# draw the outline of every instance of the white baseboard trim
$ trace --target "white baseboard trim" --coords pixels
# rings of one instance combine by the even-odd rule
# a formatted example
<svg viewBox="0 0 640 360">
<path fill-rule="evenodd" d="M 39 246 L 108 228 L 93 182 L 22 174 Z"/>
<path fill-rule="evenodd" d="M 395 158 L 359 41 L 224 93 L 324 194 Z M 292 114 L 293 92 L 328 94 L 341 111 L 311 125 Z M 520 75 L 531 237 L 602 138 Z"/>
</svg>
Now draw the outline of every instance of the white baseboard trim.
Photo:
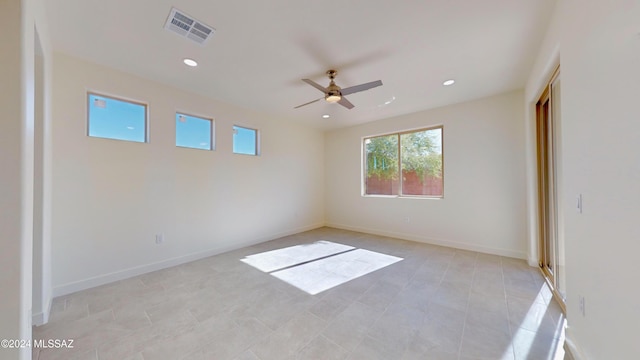
<svg viewBox="0 0 640 360">
<path fill-rule="evenodd" d="M 586 359 L 582 354 L 579 349 L 576 345 L 575 341 L 573 341 L 571 335 L 570 336 L 568 329 L 565 335 L 565 342 L 564 344 L 565 354 L 569 353 L 568 354 L 568 356 L 566 354 L 565 356 L 566 359 L 575 360 L 584 360 Z"/>
<path fill-rule="evenodd" d="M 347 225 L 335 223 L 327 223 L 326 226 L 341 229 L 377 235 L 397 238 L 405 240 L 413 241 L 465 250 L 473 251 L 490 254 L 514 258 L 521 259 L 527 259 L 527 256 L 525 252 L 505 249 L 494 248 L 458 242 L 446 240 L 429 238 L 411 234 L 368 228 Z"/>
<path fill-rule="evenodd" d="M 176 257 L 156 262 L 117 271 L 81 280 L 60 285 L 53 288 L 53 297 L 57 297 L 118 281 L 151 272 L 175 266 L 213 256 L 223 253 L 290 235 L 319 228 L 325 226 L 323 222 L 297 228 L 242 242 L 229 246 L 222 247 Z"/>
<path fill-rule="evenodd" d="M 32 314 L 32 325 L 39 326 L 40 326 L 47 323 L 49 318 L 51 308 L 52 304 L 52 299 L 48 299 L 47 303 L 43 311 L 36 313 Z"/>
</svg>

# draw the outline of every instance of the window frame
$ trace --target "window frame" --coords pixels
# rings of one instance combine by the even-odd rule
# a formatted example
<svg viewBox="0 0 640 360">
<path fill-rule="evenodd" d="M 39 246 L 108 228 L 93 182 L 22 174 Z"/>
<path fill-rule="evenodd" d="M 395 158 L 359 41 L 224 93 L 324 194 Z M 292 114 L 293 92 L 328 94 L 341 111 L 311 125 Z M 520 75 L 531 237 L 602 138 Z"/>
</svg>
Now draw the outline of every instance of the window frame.
<svg viewBox="0 0 640 360">
<path fill-rule="evenodd" d="M 444 137 L 444 124 L 393 132 L 377 134 L 375 135 L 365 136 L 361 138 L 361 159 L 362 163 L 361 170 L 361 197 L 368 197 L 395 198 L 426 199 L 443 199 L 445 194 L 445 184 Z M 441 176 L 442 182 L 442 195 L 422 195 L 402 194 L 402 146 L 401 135 L 432 130 L 435 130 L 440 128 L 441 136 L 441 141 L 440 145 L 441 151 L 440 155 L 442 160 L 442 172 Z M 390 136 L 393 135 L 397 136 L 398 140 L 398 148 L 397 152 L 398 156 L 398 167 L 399 177 L 398 194 L 366 194 L 367 188 L 366 178 L 367 172 L 367 161 L 366 140 L 379 137 Z"/>
<path fill-rule="evenodd" d="M 260 147 L 261 149 L 260 138 L 260 130 L 249 126 L 235 124 L 233 125 L 232 126 L 232 153 L 235 155 L 258 156 L 262 155 L 261 154 Z M 251 130 L 255 132 L 255 139 L 254 137 L 255 145 L 255 152 L 254 154 L 242 153 L 235 152 L 233 148 L 235 143 L 234 142 L 233 135 L 235 135 L 234 131 L 236 127 L 248 130 Z"/>
<path fill-rule="evenodd" d="M 208 121 L 211 123 L 209 137 L 210 135 L 210 145 L 209 149 L 197 148 L 196 147 L 182 146 L 174 144 L 176 148 L 190 149 L 208 151 L 216 151 L 215 126 L 215 120 L 211 117 L 202 116 L 193 114 L 193 113 L 176 110 L 175 113 L 174 121 L 176 121 L 178 115 L 182 115 Z M 178 128 L 174 127 L 174 137 L 177 142 L 177 129 Z"/>
<path fill-rule="evenodd" d="M 149 143 L 149 103 L 115 95 L 108 95 L 104 93 L 91 90 L 86 90 L 86 116 L 85 127 L 86 125 L 85 133 L 87 137 L 101 139 L 121 141 L 132 143 L 140 143 L 142 144 Z M 92 95 L 95 96 L 142 106 L 144 107 L 144 140 L 140 141 L 121 139 L 110 137 L 94 136 L 90 134 L 91 110 L 91 101 L 90 99 Z"/>
</svg>

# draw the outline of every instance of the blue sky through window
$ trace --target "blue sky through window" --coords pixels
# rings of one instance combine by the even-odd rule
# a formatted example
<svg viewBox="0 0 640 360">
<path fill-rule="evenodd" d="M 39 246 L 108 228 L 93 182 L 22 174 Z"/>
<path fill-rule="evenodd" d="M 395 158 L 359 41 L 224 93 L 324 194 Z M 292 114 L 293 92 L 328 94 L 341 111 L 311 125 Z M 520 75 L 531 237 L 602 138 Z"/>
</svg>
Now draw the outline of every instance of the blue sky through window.
<svg viewBox="0 0 640 360">
<path fill-rule="evenodd" d="M 89 94 L 89 113 L 88 136 L 97 137 L 139 142 L 146 142 L 146 106 L 141 104 L 133 103 L 93 94 Z"/>
<path fill-rule="evenodd" d="M 212 121 L 210 120 L 193 116 L 177 113 L 176 116 L 176 146 L 209 150 L 213 149 L 212 142 Z"/>
<path fill-rule="evenodd" d="M 233 137 L 233 152 L 237 154 L 257 155 L 257 130 L 253 129 L 246 128 L 238 126 L 233 127 L 234 132 Z"/>
</svg>

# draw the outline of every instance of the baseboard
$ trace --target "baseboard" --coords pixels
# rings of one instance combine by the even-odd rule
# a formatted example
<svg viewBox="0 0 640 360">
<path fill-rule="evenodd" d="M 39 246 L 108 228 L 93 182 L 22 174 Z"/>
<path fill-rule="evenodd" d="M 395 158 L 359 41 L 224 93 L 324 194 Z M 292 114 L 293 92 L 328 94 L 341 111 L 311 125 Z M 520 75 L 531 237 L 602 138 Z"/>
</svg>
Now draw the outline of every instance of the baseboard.
<svg viewBox="0 0 640 360">
<path fill-rule="evenodd" d="M 44 313 L 42 312 L 38 312 L 40 313 L 36 313 L 32 314 L 32 325 L 35 326 L 39 326 L 44 324 Z"/>
<path fill-rule="evenodd" d="M 334 223 L 327 223 L 326 226 L 340 229 L 366 233 L 376 235 L 392 237 L 401 239 L 448 247 L 464 250 L 474 251 L 484 253 L 508 257 L 520 259 L 527 259 L 526 252 L 480 246 L 471 244 L 446 240 L 429 238 L 405 233 L 388 231 L 377 229 L 367 227 L 367 228 Z"/>
<path fill-rule="evenodd" d="M 564 345 L 565 355 L 565 360 L 584 360 L 585 358 L 580 351 L 576 345 L 575 341 L 573 341 L 571 335 L 570 335 L 568 330 L 565 334 L 565 341 Z"/>
<path fill-rule="evenodd" d="M 40 326 L 47 323 L 49 318 L 50 313 L 52 304 L 52 299 L 48 299 L 47 303 L 45 307 L 42 312 L 40 312 L 32 314 L 32 325 L 39 326 Z"/>
<path fill-rule="evenodd" d="M 53 297 L 57 297 L 99 286 L 151 272 L 183 264 L 249 246 L 286 236 L 323 227 L 325 223 L 314 224 L 277 233 L 228 246 L 217 248 L 195 253 L 188 254 L 160 261 L 113 272 L 57 286 L 53 288 Z"/>
</svg>

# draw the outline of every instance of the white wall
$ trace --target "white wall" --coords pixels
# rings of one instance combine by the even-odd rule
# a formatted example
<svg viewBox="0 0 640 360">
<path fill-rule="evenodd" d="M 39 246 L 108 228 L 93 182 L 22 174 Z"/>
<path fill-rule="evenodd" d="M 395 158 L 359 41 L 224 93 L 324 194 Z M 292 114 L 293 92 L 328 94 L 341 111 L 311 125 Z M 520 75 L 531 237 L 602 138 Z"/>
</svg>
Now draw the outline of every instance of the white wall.
<svg viewBox="0 0 640 360">
<path fill-rule="evenodd" d="M 593 1 L 560 0 L 538 59 L 527 85 L 526 97 L 528 128 L 536 118 L 532 106 L 548 76 L 549 65 L 559 57 L 562 82 L 562 131 L 561 138 L 563 179 L 561 183 L 564 204 L 574 204 L 577 194 L 583 195 L 583 214 L 578 214 L 573 206 L 564 206 L 564 235 L 566 250 L 568 339 L 581 359 L 631 359 L 640 354 L 640 344 L 637 340 L 637 327 L 640 322 L 638 275 L 640 268 L 637 261 L 640 250 L 640 205 L 640 152 L 637 148 L 640 143 L 640 109 L 637 104 L 640 90 L 640 2 L 629 0 Z M 586 310 L 584 317 L 579 310 L 579 296 L 585 296 Z"/>
<path fill-rule="evenodd" d="M 520 258 L 526 258 L 525 155 L 525 131 L 522 107 L 523 92 L 517 91 L 479 100 L 383 120 L 327 133 L 325 137 L 326 215 L 327 224 L 331 226 L 379 234 Z M 362 152 L 362 137 L 430 126 L 444 125 L 444 199 L 417 199 L 361 196 Z M 406 223 L 406 217 L 410 217 L 410 222 Z"/>
<path fill-rule="evenodd" d="M 46 24 L 39 20 L 37 28 L 35 66 L 35 95 L 34 134 L 34 194 L 33 245 L 33 324 L 40 325 L 47 322 L 52 301 L 51 248 L 51 120 L 51 108 L 50 104 L 52 75 L 52 53 L 46 38 L 47 31 Z"/>
<path fill-rule="evenodd" d="M 33 201 L 34 189 L 34 118 L 36 97 L 35 92 L 35 31 L 37 27 L 42 44 L 45 67 L 50 55 L 48 39 L 41 0 L 9 0 L 0 3 L 0 64 L 0 107 L 2 114 L 0 127 L 0 229 L 0 338 L 31 340 L 33 229 L 34 205 Z M 0 348 L 0 359 L 31 359 L 31 348 L 11 349 Z M 45 107 L 42 115 L 45 121 L 49 118 Z M 46 94 L 38 100 L 46 102 Z M 44 179 L 43 187 L 48 185 Z"/>
<path fill-rule="evenodd" d="M 22 255 L 25 247 L 30 246 L 30 236 L 23 233 L 23 225 L 25 214 L 24 208 L 28 203 L 24 194 L 26 186 L 23 182 L 23 163 L 27 161 L 28 156 L 25 152 L 25 144 L 28 140 L 23 130 L 27 121 L 21 99 L 25 96 L 21 77 L 23 69 L 22 63 L 21 2 L 13 0 L 0 2 L 0 31 L 3 35 L 0 41 L 0 53 L 2 57 L 2 65 L 0 69 L 0 107 L 2 111 L 2 120 L 0 124 L 0 174 L 2 186 L 0 186 L 0 244 L 3 248 L 0 252 L 0 305 L 0 339 L 21 338 L 28 324 L 22 313 L 30 310 L 31 306 L 23 291 L 25 259 Z M 0 357 L 10 359 L 19 359 L 19 352 L 0 348 Z M 16 34 L 7 36 L 3 34 Z"/>
<path fill-rule="evenodd" d="M 323 134 L 319 131 L 243 109 L 61 54 L 54 55 L 53 197 L 53 244 L 54 292 L 58 295 L 254 243 L 324 225 Z M 149 103 L 149 143 L 136 143 L 87 137 L 86 132 L 86 90 L 95 91 Z M 215 119 L 216 151 L 175 148 L 175 111 L 210 117 Z M 232 127 L 234 123 L 259 128 L 261 135 L 261 156 L 232 155 Z M 164 233 L 165 244 L 155 245 L 156 233 Z"/>
</svg>

